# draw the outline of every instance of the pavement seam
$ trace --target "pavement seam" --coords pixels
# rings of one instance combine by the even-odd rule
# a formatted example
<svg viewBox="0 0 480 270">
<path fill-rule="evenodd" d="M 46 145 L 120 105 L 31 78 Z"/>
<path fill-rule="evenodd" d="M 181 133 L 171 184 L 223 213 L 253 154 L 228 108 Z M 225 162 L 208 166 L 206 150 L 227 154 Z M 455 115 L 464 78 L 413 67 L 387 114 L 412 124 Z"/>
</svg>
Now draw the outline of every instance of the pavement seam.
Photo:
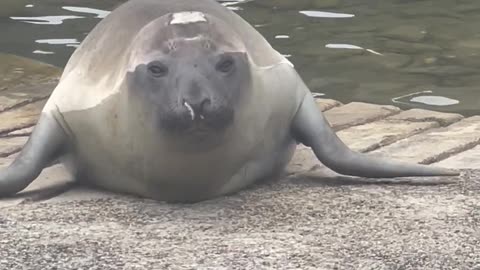
<svg viewBox="0 0 480 270">
<path fill-rule="evenodd" d="M 373 151 L 392 144 L 398 142 L 398 141 L 406 139 L 415 135 L 418 135 L 425 132 L 441 127 L 441 125 L 436 121 L 430 121 L 432 122 L 428 122 L 433 124 L 432 126 L 424 129 L 419 129 L 415 130 L 410 133 L 406 133 L 399 135 L 386 136 L 384 139 L 379 142 L 372 145 L 372 146 L 368 147 L 362 151 L 361 152 L 365 153 Z M 407 122 L 411 122 L 409 121 L 404 121 Z M 427 123 L 426 120 L 425 123 Z"/>
<path fill-rule="evenodd" d="M 382 108 L 390 112 L 389 114 L 383 115 L 382 115 L 368 119 L 365 119 L 365 121 L 360 121 L 357 123 L 348 123 L 343 125 L 339 125 L 332 128 L 337 132 L 351 127 L 353 127 L 363 125 L 375 122 L 381 120 L 385 119 L 388 117 L 396 115 L 402 112 L 402 110 L 398 111 L 388 108 Z M 338 108 L 341 107 L 340 105 Z"/>
<path fill-rule="evenodd" d="M 321 111 L 324 112 L 331 110 L 331 109 L 340 107 L 345 105 L 337 100 L 325 98 L 315 98 L 315 103 L 316 101 L 317 105 L 321 106 L 322 102 L 322 100 L 324 101 L 328 101 L 330 100 L 334 102 L 330 103 L 322 103 L 327 105 L 329 106 L 325 106 L 325 108 Z"/>
<path fill-rule="evenodd" d="M 40 101 L 45 100 L 49 98 L 49 96 L 42 96 L 38 97 L 33 97 L 29 99 L 23 101 L 11 106 L 5 108 L 0 110 L 0 114 L 1 113 L 9 111 L 20 108 L 33 103 Z M 0 132 L 3 133 L 3 132 L 4 131 Z"/>
<path fill-rule="evenodd" d="M 13 147 L 11 151 L 1 152 L 0 153 L 0 158 L 5 158 L 16 153 L 20 152 L 22 150 L 23 146 L 24 145 L 17 147 Z"/>
<path fill-rule="evenodd" d="M 31 127 L 35 125 L 35 123 L 30 123 L 23 125 L 19 125 L 14 128 L 8 129 L 4 129 L 0 130 L 0 140 L 1 138 L 5 138 L 20 137 L 24 136 L 26 135 L 21 135 L 15 136 L 17 135 L 10 135 L 9 137 L 8 133 L 19 130 Z"/>
<path fill-rule="evenodd" d="M 430 164 L 438 162 L 454 156 L 461 153 L 466 151 L 472 149 L 477 146 L 480 145 L 480 138 L 476 139 L 478 140 L 464 144 L 441 153 L 433 157 L 430 157 L 425 159 L 418 163 L 423 164 Z"/>
<path fill-rule="evenodd" d="M 460 118 L 457 120 L 450 122 L 439 119 L 435 117 L 428 117 L 423 119 L 407 118 L 402 121 L 405 121 L 417 123 L 428 122 L 435 122 L 439 124 L 441 128 L 442 127 L 446 127 L 458 122 L 464 119 L 463 115 L 462 118 Z"/>
<path fill-rule="evenodd" d="M 0 139 L 6 138 L 10 138 L 21 137 L 30 136 L 31 134 L 32 133 L 16 134 L 10 134 L 11 132 L 6 133 L 8 134 L 1 133 L 0 135 Z M 18 129 L 21 130 L 27 128 L 33 127 L 36 124 L 32 124 L 34 125 L 28 126 L 24 128 Z M 13 130 L 16 131 L 18 130 Z"/>
</svg>

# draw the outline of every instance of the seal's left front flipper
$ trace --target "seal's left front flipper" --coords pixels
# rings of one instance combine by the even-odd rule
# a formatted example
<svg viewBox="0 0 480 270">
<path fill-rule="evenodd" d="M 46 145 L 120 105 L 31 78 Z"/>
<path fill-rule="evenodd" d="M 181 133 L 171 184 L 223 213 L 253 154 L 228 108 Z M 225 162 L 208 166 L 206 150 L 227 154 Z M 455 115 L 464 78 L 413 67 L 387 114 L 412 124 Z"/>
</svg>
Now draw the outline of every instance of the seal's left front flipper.
<svg viewBox="0 0 480 270">
<path fill-rule="evenodd" d="M 13 195 L 27 187 L 30 183 L 36 179 L 43 169 L 62 154 L 67 141 L 67 137 L 65 133 L 54 117 L 49 113 L 43 112 L 29 139 L 19 154 L 9 166 L 0 170 L 0 197 Z"/>
<path fill-rule="evenodd" d="M 391 160 L 372 157 L 371 155 L 358 153 L 351 150 L 339 139 L 317 106 L 312 95 L 306 94 L 302 103 L 293 120 L 292 127 L 292 132 L 295 138 L 300 142 L 312 148 L 318 159 L 325 165 L 336 172 L 347 175 L 368 177 L 375 178 L 397 177 L 414 176 L 450 176 L 459 175 L 458 171 L 424 165 L 414 164 Z"/>
</svg>

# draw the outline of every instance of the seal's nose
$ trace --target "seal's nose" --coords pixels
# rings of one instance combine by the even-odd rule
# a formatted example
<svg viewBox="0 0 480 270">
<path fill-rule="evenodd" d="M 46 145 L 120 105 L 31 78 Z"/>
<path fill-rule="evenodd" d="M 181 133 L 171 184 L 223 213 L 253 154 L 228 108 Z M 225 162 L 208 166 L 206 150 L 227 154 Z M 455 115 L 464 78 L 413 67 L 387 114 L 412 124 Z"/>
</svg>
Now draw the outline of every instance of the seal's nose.
<svg viewBox="0 0 480 270">
<path fill-rule="evenodd" d="M 209 87 L 208 83 L 205 83 L 202 77 L 198 76 L 192 79 L 190 77 L 189 80 L 184 80 L 182 95 L 182 103 L 188 110 L 193 121 L 195 118 L 204 119 L 211 105 L 211 101 Z"/>
<path fill-rule="evenodd" d="M 196 91 L 189 91 L 188 95 L 184 96 L 183 100 L 183 104 L 188 110 L 193 121 L 196 117 L 197 118 L 203 119 L 207 110 L 211 102 L 210 98 L 204 93 L 202 93 L 203 91 L 197 89 Z"/>
<path fill-rule="evenodd" d="M 192 117 L 192 121 L 196 116 L 202 117 L 203 119 L 206 108 L 210 103 L 210 99 L 208 98 L 203 98 L 201 99 L 184 99 L 183 105 L 186 106 L 190 113 Z"/>
</svg>

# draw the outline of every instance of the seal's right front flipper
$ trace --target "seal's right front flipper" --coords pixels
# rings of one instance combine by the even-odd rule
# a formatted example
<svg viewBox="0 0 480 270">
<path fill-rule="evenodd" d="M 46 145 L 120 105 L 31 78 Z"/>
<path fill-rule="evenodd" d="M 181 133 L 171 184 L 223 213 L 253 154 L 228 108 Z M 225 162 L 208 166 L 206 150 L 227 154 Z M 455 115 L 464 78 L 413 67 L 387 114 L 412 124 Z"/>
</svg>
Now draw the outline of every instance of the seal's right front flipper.
<svg viewBox="0 0 480 270">
<path fill-rule="evenodd" d="M 43 112 L 40 117 L 29 139 L 19 154 L 9 166 L 0 170 L 0 197 L 11 196 L 25 188 L 38 177 L 42 170 L 49 165 L 52 161 L 60 156 L 66 145 L 67 139 L 66 134 L 60 125 L 50 113 Z"/>
<path fill-rule="evenodd" d="M 339 139 L 328 123 L 325 118 L 316 105 L 314 100 L 311 94 L 307 94 L 304 99 L 293 121 L 292 130 L 295 138 L 300 142 L 311 147 L 319 160 L 328 167 L 337 172 L 345 175 L 369 177 L 374 178 L 384 178 L 414 176 L 455 176 L 460 174 L 457 171 L 448 169 L 409 163 L 387 159 L 382 159 L 366 154 L 362 154 L 351 150 Z"/>
</svg>

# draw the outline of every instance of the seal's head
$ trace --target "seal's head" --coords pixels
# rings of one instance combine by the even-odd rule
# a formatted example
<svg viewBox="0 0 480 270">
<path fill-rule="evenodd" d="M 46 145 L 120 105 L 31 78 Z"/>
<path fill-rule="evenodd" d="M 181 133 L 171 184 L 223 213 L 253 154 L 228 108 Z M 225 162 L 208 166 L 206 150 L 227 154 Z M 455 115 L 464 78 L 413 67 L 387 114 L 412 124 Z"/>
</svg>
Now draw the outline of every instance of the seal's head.
<svg viewBox="0 0 480 270">
<path fill-rule="evenodd" d="M 251 81 L 249 63 L 245 47 L 236 34 L 219 20 L 215 18 L 199 12 L 180 12 L 166 15 L 155 20 L 144 27 L 138 34 L 133 43 L 128 65 L 127 86 L 130 97 L 139 100 L 147 107 L 147 111 L 155 126 L 168 133 L 176 135 L 187 134 L 207 134 L 226 130 L 234 121 L 236 109 L 243 96 L 247 94 Z"/>
</svg>

